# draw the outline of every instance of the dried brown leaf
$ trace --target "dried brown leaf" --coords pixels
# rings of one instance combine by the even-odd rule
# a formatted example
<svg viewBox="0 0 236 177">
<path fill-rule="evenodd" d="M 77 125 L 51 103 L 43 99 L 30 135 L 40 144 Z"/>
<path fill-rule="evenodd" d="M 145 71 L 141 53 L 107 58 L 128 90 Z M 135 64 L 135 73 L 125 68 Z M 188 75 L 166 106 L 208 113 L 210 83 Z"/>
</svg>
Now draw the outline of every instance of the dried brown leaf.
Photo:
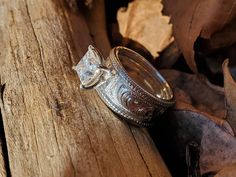
<svg viewBox="0 0 236 177">
<path fill-rule="evenodd" d="M 200 155 L 200 165 L 201 173 L 203 174 L 209 172 L 216 172 L 220 170 L 229 165 L 236 163 L 236 141 L 235 137 L 226 132 L 224 129 L 218 128 L 214 128 L 207 126 L 204 129 L 202 137 Z"/>
<path fill-rule="evenodd" d="M 234 43 L 235 43 L 236 39 L 236 19 L 234 19 L 220 31 L 219 31 L 212 35 L 212 36 L 209 42 L 210 46 L 211 49 L 215 49 L 224 47 L 229 46 Z"/>
<path fill-rule="evenodd" d="M 231 126 L 235 134 L 236 132 L 236 83 L 233 78 L 230 72 L 228 65 L 229 61 L 227 59 L 223 64 L 224 81 L 224 85 L 226 100 L 227 118 L 227 120 Z"/>
<path fill-rule="evenodd" d="M 194 142 L 200 145 L 204 131 L 211 130 L 215 130 L 212 132 L 221 132 L 221 130 L 228 133 L 228 135 L 233 134 L 232 130 L 228 123 L 224 120 L 200 111 L 192 107 L 189 104 L 179 103 L 176 104 L 175 109 L 169 110 L 163 119 L 157 122 L 156 131 L 155 135 L 159 143 L 165 149 L 159 149 L 169 155 L 170 153 L 169 161 L 166 162 L 170 165 L 174 160 L 174 168 L 179 167 L 175 170 L 178 170 L 186 165 L 184 161 L 185 161 L 186 157 L 186 148 L 190 142 Z M 213 134 L 210 136 L 218 136 L 217 134 Z M 167 148 L 169 151 L 165 152 Z M 183 175 L 178 176 L 184 176 Z"/>
<path fill-rule="evenodd" d="M 229 24 L 236 16 L 236 5 L 235 7 L 236 2 L 233 0 L 216 0 L 218 1 L 210 0 L 164 0 L 164 7 L 167 14 L 171 16 L 171 21 L 173 24 L 174 36 L 180 49 L 181 49 L 183 53 L 187 63 L 192 70 L 197 74 L 197 67 L 194 58 L 194 44 L 196 40 L 199 36 L 205 39 L 209 39 L 215 33 L 219 31 Z"/>
<path fill-rule="evenodd" d="M 228 166 L 236 163 L 236 139 L 233 135 L 235 134 L 236 126 L 236 84 L 230 72 L 228 65 L 229 61 L 227 59 L 223 64 L 224 81 L 224 85 L 226 101 L 226 105 L 227 115 L 226 117 L 234 133 L 234 134 L 225 131 L 221 129 L 214 129 L 206 128 L 203 132 L 202 140 L 201 142 L 201 146 L 200 163 L 201 173 L 214 172 L 220 171 L 222 169 Z M 225 171 L 221 173 L 226 173 Z"/>
<path fill-rule="evenodd" d="M 190 142 L 194 142 L 200 145 L 200 160 L 199 165 L 201 170 L 201 174 L 208 172 L 217 171 L 225 166 L 226 162 L 230 164 L 235 159 L 234 153 L 236 153 L 236 149 L 232 147 L 236 147 L 236 140 L 233 136 L 233 132 L 228 122 L 224 120 L 200 111 L 192 107 L 188 104 L 180 103 L 176 104 L 175 108 L 168 112 L 166 115 L 164 124 L 160 122 L 159 128 L 157 125 L 158 131 L 157 138 L 165 140 L 159 143 L 169 143 L 162 145 L 166 147 L 166 146 L 170 145 L 172 150 L 177 157 L 172 156 L 171 159 L 178 159 L 178 161 L 184 161 L 186 158 L 186 148 Z M 229 159 L 220 159 L 224 156 Z M 168 127 L 164 127 L 163 125 L 168 125 Z M 229 144 L 225 144 L 228 140 Z M 215 155 L 219 153 L 219 157 Z M 163 135 L 163 138 L 159 137 Z M 165 136 L 168 135 L 168 137 Z"/>
<path fill-rule="evenodd" d="M 219 118 L 224 118 L 225 116 L 225 112 L 224 93 L 222 88 L 211 84 L 208 81 L 204 76 L 199 76 L 182 72 L 175 70 L 161 70 L 161 72 L 173 89 L 177 102 L 183 102 L 191 105 L 197 110 L 200 112 L 205 112 L 214 116 L 221 117 Z"/>
<path fill-rule="evenodd" d="M 162 11 L 163 7 L 161 0 L 137 0 L 129 3 L 128 8 L 120 8 L 117 14 L 117 18 L 119 25 L 119 30 L 123 37 L 136 41 L 142 45 L 149 50 L 151 54 L 155 57 L 159 56 L 158 52 L 160 52 L 165 48 L 173 41 L 172 32 L 172 26 L 173 25 L 169 24 L 170 18 L 167 16 L 162 15 Z"/>
</svg>

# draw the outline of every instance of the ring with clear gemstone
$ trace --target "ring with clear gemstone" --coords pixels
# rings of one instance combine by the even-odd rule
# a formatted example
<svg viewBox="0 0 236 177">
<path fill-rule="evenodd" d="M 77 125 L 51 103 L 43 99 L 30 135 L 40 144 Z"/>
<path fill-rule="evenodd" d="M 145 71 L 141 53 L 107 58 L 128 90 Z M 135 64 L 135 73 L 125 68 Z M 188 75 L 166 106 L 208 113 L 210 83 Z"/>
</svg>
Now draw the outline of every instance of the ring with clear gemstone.
<svg viewBox="0 0 236 177">
<path fill-rule="evenodd" d="M 123 47 L 114 47 L 111 51 L 109 56 L 105 61 L 99 51 L 94 47 L 90 45 L 87 51 L 80 61 L 74 68 L 77 72 L 83 89 L 95 89 L 101 98 L 109 108 L 126 120 L 136 125 L 143 126 L 148 126 L 152 124 L 158 116 L 162 114 L 169 107 L 174 106 L 174 98 L 173 93 L 169 85 L 161 75 L 147 60 L 137 53 L 130 49 Z"/>
</svg>

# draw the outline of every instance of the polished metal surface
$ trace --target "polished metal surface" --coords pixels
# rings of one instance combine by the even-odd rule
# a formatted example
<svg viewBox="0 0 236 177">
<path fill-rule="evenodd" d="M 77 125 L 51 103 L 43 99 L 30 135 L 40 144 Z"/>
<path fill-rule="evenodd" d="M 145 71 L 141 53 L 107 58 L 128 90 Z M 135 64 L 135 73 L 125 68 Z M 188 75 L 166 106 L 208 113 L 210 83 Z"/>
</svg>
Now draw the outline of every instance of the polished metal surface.
<svg viewBox="0 0 236 177">
<path fill-rule="evenodd" d="M 89 46 L 88 51 L 75 68 L 81 80 L 81 88 L 86 89 L 96 89 L 101 98 L 106 104 L 110 108 L 115 112 L 130 122 L 142 126 L 148 126 L 152 124 L 155 118 L 163 113 L 166 109 L 174 104 L 174 100 L 172 91 L 169 85 L 157 70 L 139 54 L 125 47 L 116 47 L 112 49 L 109 56 L 106 61 L 103 59 L 98 50 L 91 46 Z"/>
</svg>

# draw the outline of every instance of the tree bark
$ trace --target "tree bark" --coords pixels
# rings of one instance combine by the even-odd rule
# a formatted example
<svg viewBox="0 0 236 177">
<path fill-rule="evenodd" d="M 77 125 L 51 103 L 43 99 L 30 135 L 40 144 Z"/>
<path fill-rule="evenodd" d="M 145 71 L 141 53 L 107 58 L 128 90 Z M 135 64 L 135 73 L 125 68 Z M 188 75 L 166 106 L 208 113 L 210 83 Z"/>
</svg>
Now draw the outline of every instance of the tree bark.
<svg viewBox="0 0 236 177">
<path fill-rule="evenodd" d="M 105 176 L 109 177 L 118 176 L 156 176 L 167 177 L 171 176 L 146 130 L 131 126 L 119 119 L 107 108 L 94 91 L 84 92 L 80 91 L 78 77 L 71 67 L 76 64 L 86 51 L 89 44 L 93 43 L 88 26 L 80 11 L 72 9 L 65 1 L 53 0 L 0 0 L 0 36 L 1 40 L 0 47 L 0 84 L 6 84 L 0 102 L 8 155 L 10 172 L 13 177 L 43 176 L 47 177 L 90 176 Z"/>
</svg>

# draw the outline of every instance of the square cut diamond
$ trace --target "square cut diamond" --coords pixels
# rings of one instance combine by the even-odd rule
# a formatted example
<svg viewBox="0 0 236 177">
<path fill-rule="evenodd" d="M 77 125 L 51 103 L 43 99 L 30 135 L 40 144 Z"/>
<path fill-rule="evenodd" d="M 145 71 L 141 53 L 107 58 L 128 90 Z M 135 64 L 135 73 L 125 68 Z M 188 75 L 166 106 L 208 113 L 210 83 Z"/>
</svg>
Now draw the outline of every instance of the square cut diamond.
<svg viewBox="0 0 236 177">
<path fill-rule="evenodd" d="M 100 72 L 99 67 L 101 65 L 102 61 L 101 62 L 101 57 L 98 52 L 94 47 L 90 45 L 88 48 L 88 50 L 77 65 L 74 68 L 76 71 L 80 79 L 82 85 L 86 87 L 93 85 L 95 80 L 99 80 L 96 78 L 100 77 L 101 70 Z"/>
</svg>

